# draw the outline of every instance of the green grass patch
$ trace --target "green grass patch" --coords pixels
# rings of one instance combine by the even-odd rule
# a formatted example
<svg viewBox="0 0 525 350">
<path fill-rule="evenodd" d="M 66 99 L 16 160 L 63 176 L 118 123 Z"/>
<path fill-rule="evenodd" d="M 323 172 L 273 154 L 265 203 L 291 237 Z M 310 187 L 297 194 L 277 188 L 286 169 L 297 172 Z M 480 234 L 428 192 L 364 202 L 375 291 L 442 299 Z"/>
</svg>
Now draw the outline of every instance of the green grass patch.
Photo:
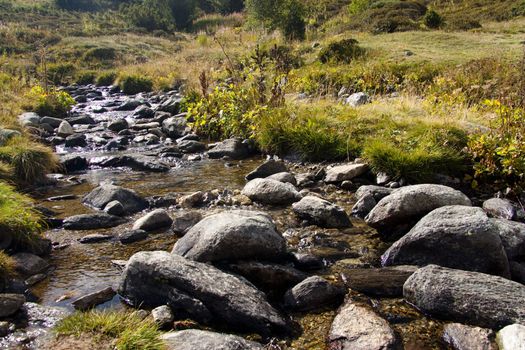
<svg viewBox="0 0 525 350">
<path fill-rule="evenodd" d="M 15 191 L 13 187 L 4 182 L 0 182 L 0 235 L 10 235 L 14 240 L 13 246 L 21 245 L 25 246 L 31 244 L 32 239 L 42 231 L 41 218 L 39 214 L 32 209 L 32 200 L 28 197 Z M 9 260 L 2 258 L 1 260 L 6 261 L 7 268 Z"/>
<path fill-rule="evenodd" d="M 0 250 L 0 289 L 1 291 L 2 282 L 6 280 L 8 277 L 14 273 L 14 262 L 12 258 L 3 251 Z"/>
<path fill-rule="evenodd" d="M 119 85 L 123 93 L 130 95 L 137 94 L 141 92 L 148 92 L 152 91 L 153 87 L 153 82 L 150 78 L 138 75 L 122 75 L 119 79 Z"/>
<path fill-rule="evenodd" d="M 14 181 L 24 185 L 33 185 L 44 180 L 47 174 L 57 169 L 59 164 L 58 159 L 51 149 L 39 143 L 34 142 L 22 137 L 12 137 L 5 145 L 0 148 L 0 161 L 10 166 L 12 170 L 12 177 Z"/>
<path fill-rule="evenodd" d="M 55 329 L 55 333 L 59 336 L 72 336 L 77 337 L 86 336 L 98 338 L 105 337 L 115 340 L 115 348 L 119 350 L 161 350 L 166 349 L 160 337 L 160 333 L 154 321 L 150 319 L 142 319 L 135 313 L 127 311 L 89 311 L 84 313 L 78 312 L 67 317 L 58 324 Z"/>
</svg>

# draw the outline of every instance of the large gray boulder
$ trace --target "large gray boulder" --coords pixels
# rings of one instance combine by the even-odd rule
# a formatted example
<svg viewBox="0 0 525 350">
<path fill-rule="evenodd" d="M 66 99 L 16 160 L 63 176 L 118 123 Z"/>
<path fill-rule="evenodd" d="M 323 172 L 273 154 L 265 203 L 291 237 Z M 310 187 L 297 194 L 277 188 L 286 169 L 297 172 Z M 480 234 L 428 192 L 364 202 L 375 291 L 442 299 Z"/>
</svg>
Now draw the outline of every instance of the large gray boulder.
<svg viewBox="0 0 525 350">
<path fill-rule="evenodd" d="M 190 229 L 175 245 L 172 252 L 190 259 L 203 262 L 211 262 L 223 260 L 256 259 L 274 260 L 283 256 L 286 252 L 286 246 L 284 238 L 276 231 L 276 226 L 268 215 L 259 212 L 243 211 L 231 211 L 208 216 Z"/>
<path fill-rule="evenodd" d="M 8 317 L 12 315 L 18 311 L 26 301 L 24 295 L 20 294 L 0 294 L 0 318 Z"/>
<path fill-rule="evenodd" d="M 496 329 L 515 323 L 525 323 L 525 286 L 501 277 L 475 272 L 456 270 L 433 265 L 429 265 L 416 271 L 405 283 L 403 289 L 404 298 L 426 313 L 453 321 L 489 328 Z"/>
<path fill-rule="evenodd" d="M 415 265 L 422 266 L 434 264 L 451 268 L 488 273 L 505 277 L 510 277 L 509 264 L 497 228 L 481 208 L 462 206 L 447 206 L 436 209 L 420 220 L 412 230 L 392 245 L 382 256 L 382 266 L 401 265 Z"/>
<path fill-rule="evenodd" d="M 201 330 L 191 329 L 189 330 L 185 330 L 163 334 L 161 338 L 166 345 L 168 350 L 263 350 L 264 348 L 261 344 L 251 341 L 246 340 L 241 337 L 233 335 L 212 332 Z"/>
<path fill-rule="evenodd" d="M 287 321 L 268 303 L 264 294 L 235 276 L 223 272 L 213 266 L 186 259 L 178 255 L 165 252 L 141 252 L 132 256 L 128 262 L 122 274 L 118 293 L 135 305 L 141 305 L 153 307 L 164 305 L 169 305 L 176 314 L 186 314 L 199 322 L 207 323 L 214 321 L 233 329 L 251 332 L 258 332 L 263 335 L 270 335 L 273 331 L 280 332 L 287 330 Z"/>
<path fill-rule="evenodd" d="M 242 193 L 253 201 L 265 204 L 282 205 L 290 204 L 301 199 L 301 195 L 294 186 L 288 183 L 283 183 L 275 180 L 258 178 L 249 182 L 242 191 Z"/>
<path fill-rule="evenodd" d="M 247 158 L 250 154 L 250 148 L 247 143 L 244 143 L 242 139 L 238 138 L 232 138 L 223 141 L 216 144 L 215 147 L 208 151 L 208 156 L 213 159 L 219 159 L 225 157 L 232 159 L 238 160 Z"/>
<path fill-rule="evenodd" d="M 162 129 L 170 138 L 176 139 L 185 136 L 188 132 L 187 122 L 185 117 L 172 117 L 167 119 L 162 122 Z"/>
<path fill-rule="evenodd" d="M 167 165 L 160 161 L 156 158 L 151 156 L 141 155 L 122 155 L 118 156 L 107 156 L 91 158 L 90 163 L 91 166 L 98 166 L 104 168 L 113 167 L 111 168 L 120 167 L 126 167 L 136 171 L 159 172 L 157 173 L 166 172 L 170 170 L 170 166 Z"/>
<path fill-rule="evenodd" d="M 133 226 L 133 230 L 142 230 L 148 232 L 166 228 L 172 226 L 173 220 L 165 209 L 157 209 L 147 214 L 136 221 Z"/>
<path fill-rule="evenodd" d="M 38 274 L 43 272 L 49 268 L 50 266 L 48 262 L 35 254 L 21 252 L 13 255 L 12 258 L 14 262 L 14 267 L 17 272 L 26 277 Z"/>
<path fill-rule="evenodd" d="M 63 228 L 70 230 L 89 230 L 109 228 L 115 227 L 120 225 L 126 222 L 126 220 L 120 217 L 115 216 L 105 213 L 95 213 L 91 214 L 82 214 L 73 216 L 66 218 L 63 222 Z"/>
<path fill-rule="evenodd" d="M 497 198 L 493 198 L 486 200 L 483 204 L 483 208 L 489 216 L 496 218 L 511 220 L 515 218 L 516 214 L 516 210 L 510 201 L 505 199 Z"/>
<path fill-rule="evenodd" d="M 366 185 L 358 188 L 359 189 L 355 192 L 356 202 L 352 209 L 352 215 L 364 219 L 368 215 L 381 199 L 391 194 L 396 190 L 394 189 L 372 185 Z"/>
<path fill-rule="evenodd" d="M 288 171 L 286 164 L 282 161 L 278 161 L 273 159 L 269 159 L 254 170 L 246 175 L 246 180 L 250 181 L 257 178 L 265 178 L 275 174 Z"/>
<path fill-rule="evenodd" d="M 352 225 L 348 216 L 342 208 L 330 202 L 315 196 L 306 196 L 299 201 L 293 204 L 292 207 L 294 212 L 299 218 L 307 221 L 312 224 L 327 228 L 344 228 L 351 227 Z"/>
<path fill-rule="evenodd" d="M 353 300 L 349 299 L 340 309 L 333 322 L 329 334 L 330 349 L 347 350 L 391 350 L 396 348 L 397 340 L 394 332 L 386 320 L 380 317 L 372 310 L 367 306 L 359 304 Z"/>
<path fill-rule="evenodd" d="M 328 183 L 334 183 L 346 181 L 360 176 L 364 174 L 368 171 L 368 166 L 365 164 L 347 164 L 345 165 L 335 166 L 326 170 L 326 175 L 324 181 Z"/>
<path fill-rule="evenodd" d="M 150 205 L 146 200 L 135 193 L 134 191 L 110 184 L 103 184 L 93 190 L 83 198 L 83 203 L 92 207 L 99 209 L 103 209 L 109 203 L 116 200 L 120 202 L 124 207 L 125 212 L 128 214 L 132 214 L 144 210 Z"/>
<path fill-rule="evenodd" d="M 404 187 L 397 190 L 390 195 L 383 198 L 378 203 L 365 219 L 368 225 L 381 231 L 390 230 L 395 226 L 400 225 L 410 225 L 414 222 L 435 209 L 445 206 L 456 205 L 471 206 L 471 202 L 467 196 L 462 193 L 447 186 L 431 184 L 423 184 Z"/>
</svg>

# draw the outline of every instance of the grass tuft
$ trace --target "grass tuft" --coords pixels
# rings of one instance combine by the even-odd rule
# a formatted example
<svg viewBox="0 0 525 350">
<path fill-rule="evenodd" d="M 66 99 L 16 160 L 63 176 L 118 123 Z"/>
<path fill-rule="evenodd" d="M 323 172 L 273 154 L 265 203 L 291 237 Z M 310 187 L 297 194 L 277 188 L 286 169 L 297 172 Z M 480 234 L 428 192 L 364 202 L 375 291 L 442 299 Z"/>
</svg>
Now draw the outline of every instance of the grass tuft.
<svg viewBox="0 0 525 350">
<path fill-rule="evenodd" d="M 3 280 L 4 280 L 8 277 L 14 273 L 14 262 L 12 258 L 3 251 L 0 250 L 0 287 L 1 285 Z"/>
<path fill-rule="evenodd" d="M 161 350 L 166 349 L 160 337 L 160 333 L 156 325 L 153 320 L 147 319 L 142 320 L 136 313 L 125 311 L 99 311 L 94 310 L 83 313 L 78 312 L 71 315 L 60 322 L 55 329 L 55 333 L 59 336 L 71 336 L 78 337 L 85 336 L 97 338 L 109 338 L 115 340 L 115 348 L 119 350 Z"/>
</svg>

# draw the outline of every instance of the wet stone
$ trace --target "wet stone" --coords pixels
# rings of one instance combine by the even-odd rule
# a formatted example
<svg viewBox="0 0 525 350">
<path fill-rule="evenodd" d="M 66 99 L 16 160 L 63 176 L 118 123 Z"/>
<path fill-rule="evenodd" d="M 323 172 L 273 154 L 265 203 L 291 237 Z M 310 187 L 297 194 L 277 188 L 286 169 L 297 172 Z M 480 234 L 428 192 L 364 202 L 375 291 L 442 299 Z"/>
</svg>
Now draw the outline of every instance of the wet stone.
<svg viewBox="0 0 525 350">
<path fill-rule="evenodd" d="M 84 311 L 93 308 L 98 305 L 106 302 L 111 300 L 116 294 L 114 290 L 110 287 L 85 295 L 79 298 L 72 302 L 72 304 L 76 310 L 80 310 Z"/>
<path fill-rule="evenodd" d="M 83 237 L 78 240 L 82 244 L 87 244 L 98 243 L 110 240 L 114 237 L 113 236 L 101 234 L 91 234 Z"/>
<path fill-rule="evenodd" d="M 446 325 L 445 324 L 443 337 L 446 342 L 456 350 L 498 350 L 494 343 L 493 345 L 494 334 L 492 330 L 484 328 L 470 326 L 457 323 L 451 323 Z"/>
</svg>

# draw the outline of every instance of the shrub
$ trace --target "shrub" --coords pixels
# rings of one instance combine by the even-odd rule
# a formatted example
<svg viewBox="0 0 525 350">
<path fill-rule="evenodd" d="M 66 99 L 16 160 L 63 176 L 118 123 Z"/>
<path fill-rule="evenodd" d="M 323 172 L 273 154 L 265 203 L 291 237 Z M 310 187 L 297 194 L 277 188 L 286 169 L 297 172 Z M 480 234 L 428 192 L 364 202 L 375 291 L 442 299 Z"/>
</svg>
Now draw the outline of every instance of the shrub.
<svg viewBox="0 0 525 350">
<path fill-rule="evenodd" d="M 164 344 L 160 338 L 160 333 L 154 321 L 148 318 L 143 320 L 135 313 L 127 311 L 89 311 L 84 313 L 77 312 L 67 317 L 58 323 L 55 329 L 55 333 L 59 336 L 72 336 L 77 337 L 84 336 L 96 338 L 99 337 L 107 337 L 115 340 L 115 348 L 119 350 L 165 350 Z"/>
<path fill-rule="evenodd" d="M 335 63 L 349 63 L 353 60 L 363 55 L 365 50 L 358 45 L 358 41 L 354 39 L 344 39 L 339 41 L 330 43 L 329 45 L 321 50 L 318 55 L 319 59 L 322 63 L 334 62 Z"/>
<path fill-rule="evenodd" d="M 0 290 L 2 290 L 2 286 L 4 285 L 7 278 L 8 277 L 14 272 L 14 266 L 15 264 L 13 259 L 4 252 L 5 251 L 0 250 Z"/>
<path fill-rule="evenodd" d="M 108 86 L 113 85 L 118 75 L 114 72 L 104 72 L 100 74 L 97 77 L 95 82 L 97 86 Z"/>
<path fill-rule="evenodd" d="M 62 118 L 66 117 L 68 113 L 76 102 L 67 92 L 63 91 L 53 90 L 46 92 L 42 87 L 37 86 L 32 88 L 29 94 L 30 99 L 34 102 L 33 110 L 38 114 L 42 116 L 48 116 Z"/>
<path fill-rule="evenodd" d="M 247 11 L 251 18 L 270 29 L 280 29 L 285 37 L 290 40 L 303 40 L 305 37 L 306 24 L 305 19 L 305 9 L 301 2 L 294 0 L 247 0 L 246 5 Z"/>
<path fill-rule="evenodd" d="M 133 25 L 144 28 L 151 31 L 156 30 L 172 31 L 175 27 L 182 28 L 186 28 L 191 25 L 196 9 L 196 0 L 141 0 L 122 7 L 125 18 L 129 20 Z"/>
<path fill-rule="evenodd" d="M 33 185 L 38 183 L 45 179 L 46 175 L 58 168 L 58 159 L 52 150 L 38 143 L 33 142 L 21 137 L 13 137 L 4 146 L 0 147 L 0 161 L 6 163 L 12 168 L 13 176 L 16 182 L 24 184 L 29 184 Z"/>
<path fill-rule="evenodd" d="M 95 82 L 96 78 L 96 72 L 92 71 L 84 71 L 79 74 L 76 79 L 76 83 L 80 85 L 87 85 L 92 84 Z"/>
<path fill-rule="evenodd" d="M 470 18 L 466 18 L 463 16 L 459 16 L 451 19 L 447 21 L 447 28 L 450 30 L 459 31 L 459 30 L 463 31 L 467 31 L 473 29 L 478 29 L 482 27 L 482 26 L 479 21 Z"/>
<path fill-rule="evenodd" d="M 441 27 L 443 23 L 443 18 L 437 12 L 433 10 L 428 10 L 423 19 L 424 24 L 427 28 L 431 28 L 433 29 Z"/>
<path fill-rule="evenodd" d="M 152 91 L 153 87 L 153 81 L 149 78 L 138 75 L 124 75 L 119 78 L 119 85 L 123 93 L 130 95 L 136 94 L 142 92 L 148 92 Z"/>
<path fill-rule="evenodd" d="M 4 182 L 0 182 L 0 235 L 10 235 L 14 240 L 10 247 L 30 245 L 35 236 L 41 233 L 43 228 L 41 224 L 41 218 L 39 214 L 32 209 L 32 200 L 28 197 L 15 191 L 13 187 Z M 9 271 L 10 264 L 10 260 L 4 257 L 0 251 L 0 263 L 5 271 Z"/>
<path fill-rule="evenodd" d="M 115 48 L 105 47 L 96 47 L 98 48 L 93 48 L 86 51 L 83 56 L 83 60 L 88 62 L 91 61 L 95 60 L 102 61 L 111 61 L 116 59 L 117 57 L 117 52 Z"/>
<path fill-rule="evenodd" d="M 68 83 L 74 80 L 74 76 L 76 71 L 75 65 L 71 63 L 59 63 L 57 64 L 51 64 L 47 66 L 47 77 L 50 82 L 55 85 L 63 85 Z"/>
</svg>

